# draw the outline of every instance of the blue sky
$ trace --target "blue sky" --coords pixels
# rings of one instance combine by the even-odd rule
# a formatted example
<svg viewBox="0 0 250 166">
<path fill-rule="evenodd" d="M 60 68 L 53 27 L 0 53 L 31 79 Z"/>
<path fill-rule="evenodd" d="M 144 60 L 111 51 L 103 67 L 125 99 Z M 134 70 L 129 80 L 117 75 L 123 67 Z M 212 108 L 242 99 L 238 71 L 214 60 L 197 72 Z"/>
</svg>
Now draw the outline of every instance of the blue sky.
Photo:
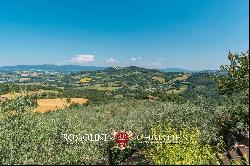
<svg viewBox="0 0 250 166">
<path fill-rule="evenodd" d="M 104 0 L 9 0 L 0 0 L 0 66 L 6 65 L 29 64 L 73 64 L 103 66 L 127 66 L 134 65 L 152 68 L 161 68 L 178 67 L 195 70 L 206 69 L 218 69 L 220 65 L 227 63 L 227 54 L 229 50 L 236 52 L 240 52 L 248 50 L 249 24 L 248 20 L 249 16 L 249 4 L 248 0 Z"/>
</svg>

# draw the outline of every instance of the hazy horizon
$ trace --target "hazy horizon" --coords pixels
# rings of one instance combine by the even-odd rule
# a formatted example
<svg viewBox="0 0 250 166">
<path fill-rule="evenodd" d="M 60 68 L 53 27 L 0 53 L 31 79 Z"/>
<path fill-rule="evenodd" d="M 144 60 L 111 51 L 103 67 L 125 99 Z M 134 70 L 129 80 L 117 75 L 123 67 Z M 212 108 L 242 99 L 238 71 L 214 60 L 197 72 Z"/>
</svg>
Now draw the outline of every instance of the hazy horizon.
<svg viewBox="0 0 250 166">
<path fill-rule="evenodd" d="M 220 70 L 219 66 L 218 69 L 199 69 L 195 70 L 181 67 L 174 67 L 158 68 L 152 68 L 140 66 L 133 65 L 127 66 L 103 66 L 93 65 L 89 65 L 73 64 L 63 64 L 59 65 L 55 64 L 20 64 L 18 65 L 0 65 L 0 68 L 4 67 L 8 67 L 12 66 L 10 67 L 21 66 L 35 66 L 48 65 L 63 66 L 74 66 L 89 67 L 97 67 L 102 68 L 102 67 L 106 68 L 113 67 L 133 67 L 133 66 L 142 68 L 151 69 L 160 69 L 158 70 L 167 69 L 180 69 L 190 71 L 195 71 L 210 70 Z"/>
</svg>

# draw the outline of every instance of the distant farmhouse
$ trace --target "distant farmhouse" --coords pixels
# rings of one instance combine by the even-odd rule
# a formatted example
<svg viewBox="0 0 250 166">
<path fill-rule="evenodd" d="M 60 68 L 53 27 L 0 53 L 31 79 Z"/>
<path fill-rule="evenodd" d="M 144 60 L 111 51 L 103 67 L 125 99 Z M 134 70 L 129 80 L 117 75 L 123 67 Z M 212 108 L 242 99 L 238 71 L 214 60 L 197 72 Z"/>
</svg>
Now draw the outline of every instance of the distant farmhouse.
<svg viewBox="0 0 250 166">
<path fill-rule="evenodd" d="M 85 86 L 89 86 L 90 84 L 90 80 L 91 82 L 92 78 L 86 77 L 87 78 L 82 78 L 80 81 L 80 85 L 81 87 Z"/>
</svg>

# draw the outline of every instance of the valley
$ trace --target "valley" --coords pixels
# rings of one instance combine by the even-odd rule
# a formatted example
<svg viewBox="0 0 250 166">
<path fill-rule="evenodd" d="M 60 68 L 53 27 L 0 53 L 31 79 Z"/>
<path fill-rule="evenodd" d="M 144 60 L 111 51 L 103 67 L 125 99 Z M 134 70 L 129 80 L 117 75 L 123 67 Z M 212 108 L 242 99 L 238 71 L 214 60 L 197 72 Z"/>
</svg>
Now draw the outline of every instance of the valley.
<svg viewBox="0 0 250 166">
<path fill-rule="evenodd" d="M 111 67 L 100 70 L 72 72 L 23 70 L 1 71 L 0 96 L 0 121 L 1 125 L 0 136 L 1 147 L 0 153 L 5 154 L 1 159 L 2 163 L 40 164 L 57 163 L 66 164 L 70 163 L 85 164 L 121 164 L 125 162 L 136 164 L 148 163 L 159 164 L 164 164 L 180 162 L 184 163 L 201 163 L 205 164 L 214 163 L 237 163 L 244 164 L 248 158 L 249 151 L 242 146 L 248 146 L 245 140 L 250 140 L 247 136 L 248 118 L 249 110 L 244 89 L 235 88 L 233 93 L 229 93 L 230 88 L 225 91 L 225 83 L 221 84 L 220 80 L 224 80 L 227 75 L 220 71 L 182 72 L 166 72 L 159 70 L 142 68 L 134 66 L 115 68 Z M 124 150 L 109 147 L 115 146 L 113 140 L 92 142 L 87 141 L 69 142 L 64 139 L 63 135 L 78 135 L 85 134 L 90 135 L 103 133 L 110 138 L 113 131 L 119 131 L 123 129 L 133 132 L 136 136 L 158 134 L 162 135 L 176 134 L 180 131 L 186 134 L 184 138 L 191 138 L 180 144 L 149 144 L 143 139 L 138 142 L 134 140 L 130 141 L 129 147 Z M 231 160 L 227 158 L 228 154 L 224 149 L 230 150 L 230 153 L 237 153 L 233 148 L 237 145 L 229 141 L 232 136 L 241 144 L 241 159 L 234 156 Z M 197 159 L 179 157 L 174 154 L 193 154 Z M 166 153 L 174 160 L 160 160 Z M 132 159 L 136 154 L 140 154 L 140 159 Z M 23 160 L 22 152 L 26 154 L 27 160 Z M 234 131 L 240 131 L 241 136 L 236 135 Z M 8 141 L 9 136 L 15 141 Z M 223 158 L 217 157 L 223 154 Z M 9 149 L 11 143 L 13 148 Z M 19 141 L 24 142 L 19 145 Z M 27 147 L 32 150 L 27 151 Z M 185 152 L 182 151 L 185 146 Z M 240 114 L 236 113 L 240 110 Z"/>
</svg>

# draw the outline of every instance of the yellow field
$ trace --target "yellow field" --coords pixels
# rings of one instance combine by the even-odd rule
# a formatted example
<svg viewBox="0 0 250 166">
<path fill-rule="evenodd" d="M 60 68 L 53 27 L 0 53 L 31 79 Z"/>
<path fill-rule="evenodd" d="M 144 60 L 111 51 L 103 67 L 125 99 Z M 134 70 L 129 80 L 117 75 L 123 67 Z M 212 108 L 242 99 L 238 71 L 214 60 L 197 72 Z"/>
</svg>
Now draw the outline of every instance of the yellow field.
<svg viewBox="0 0 250 166">
<path fill-rule="evenodd" d="M 157 80 L 161 82 L 162 83 L 166 82 L 165 81 L 165 79 L 159 76 L 158 76 L 151 77 L 155 80 Z"/>
<path fill-rule="evenodd" d="M 40 112 L 42 113 L 50 111 L 54 111 L 68 107 L 73 104 L 85 104 L 88 100 L 89 99 L 79 98 L 71 98 L 71 101 L 69 102 L 68 103 L 66 98 L 59 99 L 61 98 L 57 98 L 55 99 L 38 99 L 37 101 L 38 107 L 33 110 L 33 112 Z"/>
<path fill-rule="evenodd" d="M 184 75 L 178 76 L 171 80 L 167 81 L 167 83 L 174 83 L 176 81 L 184 81 L 188 79 L 189 75 L 185 74 Z"/>
<path fill-rule="evenodd" d="M 9 93 L 8 94 L 2 95 L 0 97 L 10 99 L 12 99 L 19 96 L 25 95 L 25 93 L 12 93 L 14 94 Z"/>
<path fill-rule="evenodd" d="M 182 81 L 186 80 L 188 77 L 189 76 L 185 74 L 185 75 L 180 76 L 173 79 L 173 82 L 178 81 L 176 80 Z"/>
<path fill-rule="evenodd" d="M 4 95 L 0 95 L 0 97 L 10 99 L 8 100 L 13 99 L 14 99 L 14 98 L 27 95 L 31 95 L 36 94 L 48 92 L 51 93 L 58 93 L 58 91 L 50 90 L 41 90 L 37 91 L 33 91 L 20 93 L 9 93 Z"/>
<path fill-rule="evenodd" d="M 93 79 L 91 78 L 85 77 L 87 78 L 82 78 L 80 81 L 80 83 L 87 83 L 91 81 Z"/>
</svg>

